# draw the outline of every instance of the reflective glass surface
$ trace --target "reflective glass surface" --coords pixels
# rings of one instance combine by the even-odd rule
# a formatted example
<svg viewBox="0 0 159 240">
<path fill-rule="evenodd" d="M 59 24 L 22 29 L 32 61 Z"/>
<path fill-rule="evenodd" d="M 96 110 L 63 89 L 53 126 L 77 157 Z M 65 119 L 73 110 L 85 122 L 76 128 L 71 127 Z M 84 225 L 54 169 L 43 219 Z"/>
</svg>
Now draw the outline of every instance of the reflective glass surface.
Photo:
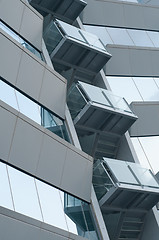
<svg viewBox="0 0 159 240">
<path fill-rule="evenodd" d="M 151 40 L 146 32 L 147 31 L 135 30 L 129 29 L 127 30 L 129 34 L 136 46 L 149 47 L 154 47 L 154 46 Z"/>
<path fill-rule="evenodd" d="M 145 168 L 139 164 L 135 163 L 128 162 L 119 160 L 109 159 L 104 159 L 108 167 L 111 171 L 119 183 L 131 184 L 135 185 L 144 186 L 154 187 L 159 189 L 159 185 L 157 181 L 155 179 L 153 175 L 150 170 Z"/>
<path fill-rule="evenodd" d="M 105 47 L 104 46 L 97 36 L 93 34 L 80 29 L 66 23 L 59 20 L 57 21 L 55 21 L 55 23 L 61 31 L 63 33 L 67 36 L 77 40 L 94 47 L 102 50 L 106 51 Z"/>
<path fill-rule="evenodd" d="M 155 187 L 159 188 L 159 185 L 158 184 L 152 175 L 149 169 L 144 168 L 142 167 L 138 164 L 133 163 L 129 163 L 129 165 L 138 179 L 140 181 L 141 185 L 153 187 Z"/>
<path fill-rule="evenodd" d="M 126 29 L 114 28 L 108 27 L 106 28 L 114 43 L 114 44 L 127 45 L 134 45 L 134 43 L 128 33 Z"/>
<path fill-rule="evenodd" d="M 1 80 L 0 81 L 0 100 L 1 100 L 9 105 L 26 116 L 34 121 L 40 125 L 41 125 L 57 135 L 62 138 L 69 142 L 70 142 L 70 138 L 65 124 L 61 119 L 54 115 L 50 112 L 28 98 L 18 91 Z"/>
<path fill-rule="evenodd" d="M 159 99 L 159 78 L 139 77 L 111 77 L 107 76 L 107 79 L 113 92 L 114 93 L 118 94 L 124 97 L 128 103 L 131 103 L 133 101 L 158 101 Z"/>
<path fill-rule="evenodd" d="M 0 184 L 0 206 L 3 206 L 12 210 L 14 209 L 13 204 L 11 193 L 11 189 L 9 183 L 8 173 L 7 168 L 5 164 L 0 163 L 0 179 L 1 177 Z"/>
<path fill-rule="evenodd" d="M 123 28 L 101 27 L 97 26 L 93 26 L 85 25 L 85 29 L 90 32 L 96 34 L 102 41 L 105 46 L 108 44 L 115 44 L 129 46 L 148 47 L 159 47 L 159 32 L 152 31 L 138 30 L 129 29 Z"/>
<path fill-rule="evenodd" d="M 157 160 L 156 157 L 157 156 L 156 153 L 158 153 L 159 140 L 159 136 L 156 136 L 152 137 L 146 137 L 132 138 L 132 141 L 136 152 L 139 160 L 143 165 L 147 167 L 148 166 L 153 172 L 155 175 L 159 170 L 159 165 Z"/>
<path fill-rule="evenodd" d="M 112 160 L 114 161 L 110 160 L 107 159 L 106 162 L 109 167 L 114 174 L 118 182 L 122 183 L 131 184 L 137 184 L 138 186 L 138 182 L 137 181 L 129 169 L 126 162 L 124 161 Z"/>
<path fill-rule="evenodd" d="M 44 60 L 41 53 L 33 47 L 27 42 L 12 30 L 10 28 L 0 21 L 0 28 L 13 38 L 15 40 L 19 43 L 26 48 L 35 55 L 42 60 Z"/>
<path fill-rule="evenodd" d="M 37 219 L 41 221 L 42 221 L 42 215 L 39 204 L 37 192 L 35 186 L 34 179 L 31 177 L 27 175 L 8 166 L 8 170 L 11 187 L 12 191 L 15 210 L 16 211 L 23 214 Z"/>
<path fill-rule="evenodd" d="M 41 221 L 59 228 L 84 237 L 90 240 L 98 240 L 98 238 L 92 216 L 89 204 L 63 192 L 36 179 L 1 162 L 0 163 L 0 191 L 1 195 L 0 202 L 0 206 L 5 207 L 30 217 Z"/>
<path fill-rule="evenodd" d="M 99 27 L 86 25 L 84 26 L 86 30 L 87 31 L 97 35 L 101 40 L 105 46 L 108 44 L 113 44 L 113 42 L 108 32 L 107 33 L 107 29 L 104 27 L 97 26 Z"/>
<path fill-rule="evenodd" d="M 79 82 L 79 86 L 81 86 L 85 93 L 88 97 L 91 102 L 93 102 L 101 104 L 107 106 L 124 111 L 126 111 L 132 113 L 132 112 L 129 107 L 126 101 L 121 97 L 115 95 L 110 91 L 104 89 L 91 85 L 85 83 Z"/>
<path fill-rule="evenodd" d="M 142 78 L 134 77 L 133 79 L 137 88 L 142 96 L 143 100 L 146 101 L 158 101 L 159 99 L 159 89 L 155 82 L 153 78 Z"/>
</svg>

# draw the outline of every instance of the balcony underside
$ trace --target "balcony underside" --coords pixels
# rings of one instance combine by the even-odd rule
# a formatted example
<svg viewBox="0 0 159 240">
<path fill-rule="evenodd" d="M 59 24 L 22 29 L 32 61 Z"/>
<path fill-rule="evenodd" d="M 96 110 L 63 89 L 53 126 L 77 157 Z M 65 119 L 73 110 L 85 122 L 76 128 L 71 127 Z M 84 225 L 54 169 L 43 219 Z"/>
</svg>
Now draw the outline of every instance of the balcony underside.
<svg viewBox="0 0 159 240">
<path fill-rule="evenodd" d="M 107 132 L 105 133 L 109 132 L 113 134 L 123 135 L 136 120 L 136 117 L 129 114 L 123 114 L 118 111 L 114 110 L 114 111 L 109 108 L 104 107 L 106 108 L 99 107 L 100 104 L 93 103 L 91 104 L 89 103 L 84 107 L 74 120 L 74 124 L 78 129 L 80 125 L 81 126 L 89 131 L 90 128 L 98 131 Z"/>
<path fill-rule="evenodd" d="M 84 72 L 90 75 L 95 75 L 100 71 L 110 58 L 112 56 L 106 53 L 99 51 L 96 49 L 92 47 L 92 48 L 88 46 L 85 44 L 78 43 L 77 41 L 73 41 L 69 39 L 64 40 L 66 41 L 61 41 L 59 44 L 51 54 L 51 58 L 52 60 L 59 72 L 67 70 L 70 68 L 76 69 L 77 71 L 76 75 L 78 75 L 78 71 L 80 72 Z"/>
<path fill-rule="evenodd" d="M 137 190 L 134 188 L 133 190 L 131 187 L 127 188 L 129 187 L 122 188 L 124 187 L 113 187 L 103 196 L 99 203 L 103 212 L 107 212 L 116 210 L 121 211 L 121 210 L 124 211 L 135 209 L 136 210 L 147 211 L 151 209 L 159 200 L 159 193 L 158 191 L 154 192 L 154 188 L 153 191 Z"/>
<path fill-rule="evenodd" d="M 30 0 L 30 4 L 44 17 L 49 13 L 69 23 L 73 23 L 85 7 L 86 6 L 86 2 L 85 1 L 77 0 L 37 0 Z"/>
</svg>

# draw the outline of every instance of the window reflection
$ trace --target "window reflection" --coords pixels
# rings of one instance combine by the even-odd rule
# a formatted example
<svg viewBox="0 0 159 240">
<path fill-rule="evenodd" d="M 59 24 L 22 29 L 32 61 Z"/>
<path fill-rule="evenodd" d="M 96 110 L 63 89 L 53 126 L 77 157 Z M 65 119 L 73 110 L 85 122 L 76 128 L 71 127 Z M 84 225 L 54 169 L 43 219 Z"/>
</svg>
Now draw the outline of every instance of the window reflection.
<svg viewBox="0 0 159 240">
<path fill-rule="evenodd" d="M 140 93 L 141 94 L 144 101 L 150 101 L 157 100 L 158 102 L 159 98 L 159 90 L 156 84 L 155 83 L 153 78 L 150 78 L 146 77 L 148 78 L 141 77 L 143 78 L 135 77 L 133 79 Z"/>
<path fill-rule="evenodd" d="M 5 164 L 0 163 L 0 197 L 1 195 L 0 200 L 0 206 L 2 206 L 7 208 L 13 210 L 13 203 L 11 195 L 11 189 L 10 189 L 8 176 L 7 169 Z"/>
<path fill-rule="evenodd" d="M 17 34 L 13 31 L 10 28 L 0 21 L 0 28 L 13 38 L 15 40 L 19 43 L 26 48 L 35 55 L 42 60 L 44 60 L 41 53 L 33 47 L 27 42 Z"/>
<path fill-rule="evenodd" d="M 131 77 L 111 77 L 107 76 L 107 79 L 110 85 L 111 89 L 113 92 L 113 93 L 124 97 L 129 104 L 133 101 L 143 101 L 142 97 L 141 97 L 140 93 L 136 87 Z"/>
<path fill-rule="evenodd" d="M 116 44 L 132 46 L 147 47 L 159 47 L 159 32 L 149 31 L 141 30 L 137 30 L 124 28 L 118 28 L 93 26 L 85 25 L 85 29 L 94 34 L 95 34 L 101 39 L 105 46 L 108 44 Z"/>
<path fill-rule="evenodd" d="M 139 77 L 113 77 L 107 76 L 107 79 L 110 85 L 112 91 L 118 95 L 120 95 L 124 97 L 128 103 L 131 103 L 133 101 L 158 101 L 159 99 L 159 78 Z"/>
<path fill-rule="evenodd" d="M 52 225 L 59 228 L 84 237 L 90 240 L 98 240 L 98 238 L 94 222 L 93 221 L 89 204 L 78 199 L 42 182 L 36 179 L 1 162 L 0 163 L 0 190 L 1 196 L 0 201 L 0 205 L 16 211 L 17 212 L 39 220 Z M 12 197 L 10 196 L 12 191 Z"/>
<path fill-rule="evenodd" d="M 63 120 L 54 115 L 50 112 L 28 98 L 18 91 L 1 80 L 0 81 L 0 100 L 1 100 L 9 105 L 26 116 L 34 121 L 40 125 L 41 125 L 57 135 L 62 138 L 69 142 L 70 142 L 70 138 L 68 134 L 68 131 L 65 124 Z"/>
<path fill-rule="evenodd" d="M 34 179 L 31 177 L 27 175 L 8 166 L 8 170 L 10 181 L 13 197 L 15 207 L 15 211 L 37 219 L 41 221 L 42 221 L 42 215 L 40 210 L 40 206 L 38 200 L 37 192 L 35 186 Z"/>
</svg>

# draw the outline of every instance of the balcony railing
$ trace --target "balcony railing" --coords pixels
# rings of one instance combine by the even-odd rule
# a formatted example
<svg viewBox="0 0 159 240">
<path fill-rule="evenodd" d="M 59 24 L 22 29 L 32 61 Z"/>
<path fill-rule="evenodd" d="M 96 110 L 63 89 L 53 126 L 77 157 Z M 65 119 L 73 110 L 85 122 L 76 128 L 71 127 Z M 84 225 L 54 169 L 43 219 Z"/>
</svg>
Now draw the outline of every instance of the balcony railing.
<svg viewBox="0 0 159 240">
<path fill-rule="evenodd" d="M 78 82 L 77 84 L 72 86 L 68 94 L 67 101 L 72 117 L 76 126 L 84 126 L 86 130 L 86 128 L 90 128 L 101 131 L 112 132 L 120 135 L 126 132 L 128 129 L 134 122 L 137 118 L 133 113 L 125 99 L 115 95 L 110 91 L 94 86 L 82 82 Z"/>
<path fill-rule="evenodd" d="M 51 21 L 47 26 L 44 31 L 44 38 L 47 48 L 52 60 L 57 68 L 62 71 L 71 68 L 75 69 L 82 73 L 84 72 L 93 75 L 97 74 L 102 68 L 110 58 L 111 56 L 106 50 L 103 44 L 100 39 L 96 36 L 92 34 L 77 28 L 66 23 L 58 20 L 54 21 Z"/>
<path fill-rule="evenodd" d="M 94 175 L 93 182 L 95 186 L 95 190 L 97 190 L 97 195 L 100 200 L 100 204 L 105 210 L 109 208 L 111 209 L 116 208 L 132 209 L 135 208 L 141 210 L 148 210 L 152 208 L 159 200 L 159 185 L 158 181 L 150 170 L 143 167 L 139 164 L 123 161 L 106 158 L 98 163 L 94 170 Z M 98 172 L 102 172 L 102 176 L 100 173 Z M 103 177 L 101 181 L 101 176 Z"/>
</svg>

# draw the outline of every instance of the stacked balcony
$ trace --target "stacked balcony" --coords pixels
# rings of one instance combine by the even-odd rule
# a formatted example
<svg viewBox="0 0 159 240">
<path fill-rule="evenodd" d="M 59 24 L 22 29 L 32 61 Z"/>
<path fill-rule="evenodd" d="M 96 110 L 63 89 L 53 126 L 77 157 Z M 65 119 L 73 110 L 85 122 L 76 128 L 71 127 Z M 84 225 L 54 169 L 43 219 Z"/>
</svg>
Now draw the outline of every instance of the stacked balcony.
<svg viewBox="0 0 159 240">
<path fill-rule="evenodd" d="M 106 50 L 104 46 L 100 40 L 94 35 L 82 30 L 68 24 L 59 20 L 51 21 L 47 26 L 44 31 L 44 37 L 45 43 L 53 63 L 55 67 L 58 72 L 67 71 L 65 70 L 73 69 L 76 71 L 76 75 L 85 74 L 85 75 L 94 76 L 99 72 L 110 58 L 111 56 Z"/>
<path fill-rule="evenodd" d="M 101 159 L 103 157 L 114 157 L 121 137 L 129 128 L 136 120 L 137 118 L 132 112 L 127 103 L 123 98 L 113 95 L 110 91 L 94 86 L 81 82 L 79 82 L 71 87 L 67 97 L 67 101 L 73 121 L 80 139 L 83 150 L 90 154 L 97 159 Z M 89 148 L 88 143 L 91 143 Z"/>
<path fill-rule="evenodd" d="M 99 202 L 102 210 L 105 212 L 110 211 L 114 209 L 126 209 L 142 211 L 143 210 L 147 211 L 151 209 L 159 200 L 159 184 L 157 180 L 153 174 L 150 170 L 143 167 L 139 164 L 123 161 L 105 158 L 101 164 L 97 167 L 103 168 L 103 173 L 106 179 L 103 185 L 105 189 Z"/>
<path fill-rule="evenodd" d="M 69 23 L 73 23 L 80 14 L 86 5 L 87 4 L 85 1 L 81 0 L 29 0 L 29 3 L 41 14 L 45 17 L 49 14 L 53 15 L 60 19 Z"/>
</svg>

